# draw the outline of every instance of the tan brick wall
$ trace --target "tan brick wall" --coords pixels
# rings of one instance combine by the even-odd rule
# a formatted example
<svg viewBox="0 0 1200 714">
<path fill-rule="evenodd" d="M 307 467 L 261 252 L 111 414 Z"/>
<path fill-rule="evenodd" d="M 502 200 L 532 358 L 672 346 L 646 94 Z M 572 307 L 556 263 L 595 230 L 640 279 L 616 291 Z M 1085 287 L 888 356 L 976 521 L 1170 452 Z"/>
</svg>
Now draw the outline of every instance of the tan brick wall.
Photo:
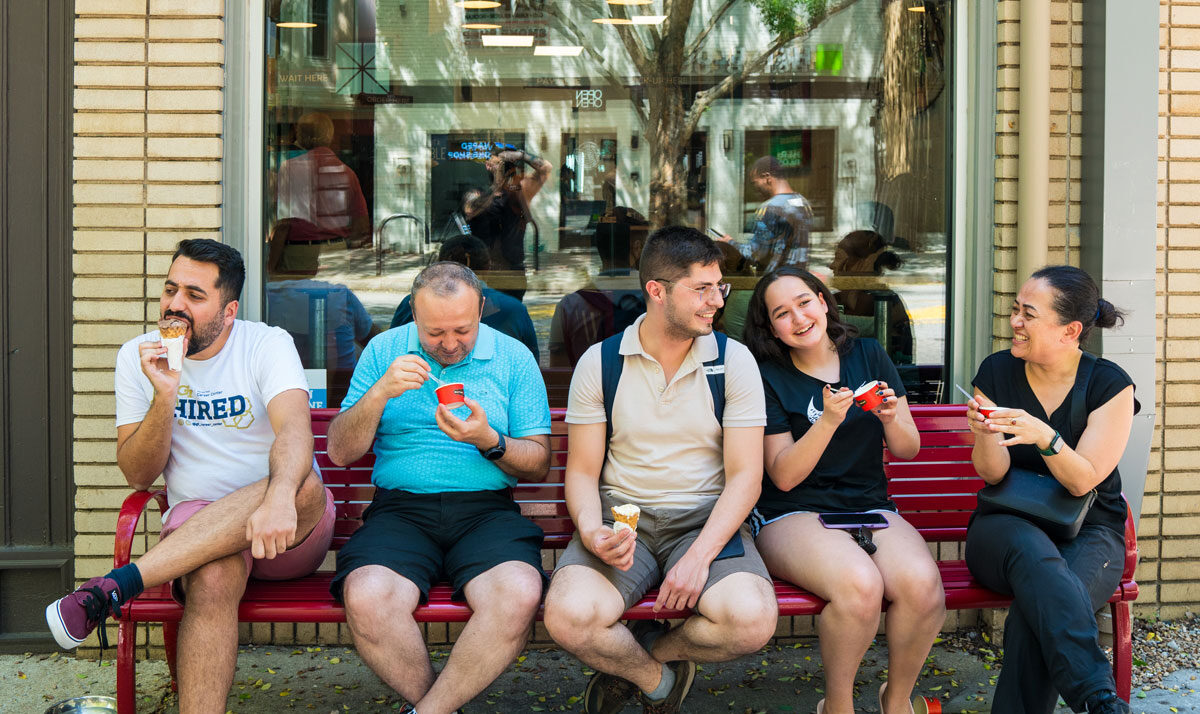
<svg viewBox="0 0 1200 714">
<path fill-rule="evenodd" d="M 115 463 L 113 368 L 118 345 L 147 330 L 157 318 L 157 297 L 173 245 L 184 237 L 219 237 L 221 193 L 220 178 L 223 69 L 223 3 L 219 0 L 76 0 L 73 184 L 74 447 L 76 494 L 76 577 L 82 580 L 110 569 L 116 511 L 129 490 Z M 141 631 L 137 642 L 161 645 L 161 634 Z M 150 517 L 150 532 L 157 533 L 158 516 Z M 142 539 L 140 550 L 156 541 L 151 535 Z"/>
<path fill-rule="evenodd" d="M 1195 610 L 1200 594 L 1200 433 L 1195 426 L 1200 420 L 1200 367 L 1195 360 L 1200 353 L 1200 0 L 1163 0 L 1160 4 L 1160 67 L 1157 273 L 1157 416 L 1139 538 L 1143 556 L 1137 575 L 1143 593 L 1138 608 L 1172 618 Z"/>
<path fill-rule="evenodd" d="M 1082 70 L 1082 0 L 1051 0 L 1049 187 L 1048 192 L 1048 262 L 1079 264 L 1080 193 L 1082 116 L 1081 74 Z M 1018 287 L 1016 275 L 1020 21 L 1019 0 L 999 0 L 997 7 L 997 105 L 996 124 L 994 264 L 993 334 L 995 349 L 1004 349 L 1011 334 L 1008 324 L 1009 307 Z"/>
</svg>

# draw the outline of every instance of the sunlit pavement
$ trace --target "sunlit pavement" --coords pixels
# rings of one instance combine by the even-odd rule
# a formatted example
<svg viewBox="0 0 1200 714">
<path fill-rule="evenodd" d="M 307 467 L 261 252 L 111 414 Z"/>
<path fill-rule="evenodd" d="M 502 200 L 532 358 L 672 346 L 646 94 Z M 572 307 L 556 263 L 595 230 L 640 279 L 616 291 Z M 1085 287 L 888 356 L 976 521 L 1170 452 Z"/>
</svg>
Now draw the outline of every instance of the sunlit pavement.
<svg viewBox="0 0 1200 714">
<path fill-rule="evenodd" d="M 235 683 L 226 706 L 230 712 L 262 713 L 295 710 L 324 712 L 378 712 L 398 710 L 402 701 L 371 673 L 351 647 L 260 646 L 243 648 Z M 751 713 L 814 712 L 823 679 L 814 640 L 766 648 L 756 655 L 721 665 L 703 665 L 683 711 Z M 482 695 L 463 708 L 467 714 L 488 713 L 583 711 L 579 698 L 590 672 L 572 657 L 557 650 L 529 650 Z M 37 714 L 55 701 L 86 694 L 113 695 L 115 678 L 113 661 L 78 660 L 58 655 L 0 655 L 0 711 Z M 940 699 L 945 712 L 988 712 L 996 672 L 983 658 L 937 644 L 920 679 L 917 692 Z M 1166 677 L 1163 688 L 1136 692 L 1132 711 L 1151 714 L 1200 711 L 1198 670 L 1184 670 Z M 138 663 L 138 712 L 178 712 L 174 695 L 170 693 L 164 661 Z M 870 650 L 860 671 L 856 709 L 861 712 L 878 712 L 876 696 L 886 661 L 886 652 L 878 644 Z M 435 651 L 435 667 L 440 669 L 446 658 L 446 649 Z M 630 704 L 625 714 L 641 710 Z"/>
</svg>

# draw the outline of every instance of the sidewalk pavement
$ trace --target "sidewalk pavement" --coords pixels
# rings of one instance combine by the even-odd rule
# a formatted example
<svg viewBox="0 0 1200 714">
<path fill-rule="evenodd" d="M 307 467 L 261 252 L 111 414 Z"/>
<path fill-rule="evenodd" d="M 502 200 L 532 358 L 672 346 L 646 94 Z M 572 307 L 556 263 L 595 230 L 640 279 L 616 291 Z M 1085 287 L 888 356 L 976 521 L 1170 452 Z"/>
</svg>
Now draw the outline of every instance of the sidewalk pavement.
<svg viewBox="0 0 1200 714">
<path fill-rule="evenodd" d="M 241 649 L 236 677 L 227 705 L 229 712 L 253 714 L 295 710 L 328 713 L 397 711 L 401 700 L 372 674 L 351 647 L 246 646 Z M 784 712 L 813 713 L 823 685 L 820 659 L 814 640 L 766 648 L 756 655 L 720 665 L 702 665 L 683 712 L 752 714 Z M 111 695 L 115 694 L 115 661 L 78 660 L 61 654 L 0 655 L 0 712 L 39 714 L 55 701 L 87 694 Z M 591 671 L 558 649 L 527 650 L 485 693 L 462 709 L 466 714 L 533 712 L 583 711 L 579 699 Z M 943 643 L 934 646 L 916 691 L 940 698 L 945 712 L 988 712 L 998 669 L 985 650 L 978 656 Z M 1181 670 L 1165 678 L 1159 687 L 1134 691 L 1134 713 L 1200 712 L 1200 670 Z M 165 661 L 146 661 L 138 665 L 138 713 L 178 712 L 177 701 L 170 691 Z M 856 704 L 859 712 L 878 712 L 876 694 L 886 666 L 886 651 L 881 642 L 870 649 L 860 671 Z M 449 650 L 434 650 L 434 668 L 441 668 Z M 633 714 L 641 710 L 630 704 L 624 713 Z"/>
</svg>

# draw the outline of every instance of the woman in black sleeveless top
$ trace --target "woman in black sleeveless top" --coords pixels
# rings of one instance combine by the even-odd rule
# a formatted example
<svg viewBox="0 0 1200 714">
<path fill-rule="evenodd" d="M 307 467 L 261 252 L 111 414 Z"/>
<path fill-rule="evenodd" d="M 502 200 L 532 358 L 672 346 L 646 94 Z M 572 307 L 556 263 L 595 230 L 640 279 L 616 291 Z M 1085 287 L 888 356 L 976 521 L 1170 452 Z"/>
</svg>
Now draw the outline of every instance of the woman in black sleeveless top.
<svg viewBox="0 0 1200 714">
<path fill-rule="evenodd" d="M 992 706 L 993 713 L 1051 713 L 1060 695 L 1075 712 L 1129 712 L 1128 706 L 1117 698 L 1111 667 L 1100 645 L 1094 612 L 1113 594 L 1121 575 L 1124 557 L 1123 526 L 1126 512 L 1117 465 L 1127 442 L 1136 408 L 1132 380 L 1117 364 L 1097 358 L 1089 373 L 1080 344 L 1091 329 L 1112 327 L 1123 319 L 1120 312 L 1100 296 L 1094 281 L 1083 271 L 1069 266 L 1051 266 L 1034 273 L 1017 294 L 1010 317 L 1013 334 L 1011 349 L 989 355 L 974 378 L 975 398 L 968 402 L 968 419 L 976 438 L 972 456 L 976 470 L 987 483 L 999 483 L 1014 466 L 1052 476 L 1074 496 L 1097 490 L 1097 496 L 1078 535 L 1069 542 L 1056 542 L 1032 522 L 1013 515 L 975 513 L 969 526 L 965 558 L 970 571 L 985 587 L 1014 596 L 1005 627 L 1005 659 Z M 1071 423 L 1073 389 L 1084 380 L 1086 425 L 1074 434 Z M 1002 406 L 984 419 L 979 406 Z"/>
</svg>

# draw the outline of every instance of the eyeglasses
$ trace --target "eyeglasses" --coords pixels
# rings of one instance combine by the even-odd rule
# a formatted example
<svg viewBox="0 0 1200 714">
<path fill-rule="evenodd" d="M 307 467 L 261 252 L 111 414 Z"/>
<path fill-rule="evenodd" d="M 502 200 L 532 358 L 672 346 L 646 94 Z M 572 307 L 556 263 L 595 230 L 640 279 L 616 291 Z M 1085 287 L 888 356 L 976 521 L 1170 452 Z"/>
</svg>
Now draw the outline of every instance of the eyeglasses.
<svg viewBox="0 0 1200 714">
<path fill-rule="evenodd" d="M 715 295 L 719 295 L 723 300 L 728 298 L 732 287 L 730 283 L 719 283 L 702 287 L 691 287 L 683 284 L 677 281 L 662 279 L 653 279 L 657 282 L 664 283 L 674 283 L 701 296 L 702 298 L 707 299 Z"/>
</svg>

